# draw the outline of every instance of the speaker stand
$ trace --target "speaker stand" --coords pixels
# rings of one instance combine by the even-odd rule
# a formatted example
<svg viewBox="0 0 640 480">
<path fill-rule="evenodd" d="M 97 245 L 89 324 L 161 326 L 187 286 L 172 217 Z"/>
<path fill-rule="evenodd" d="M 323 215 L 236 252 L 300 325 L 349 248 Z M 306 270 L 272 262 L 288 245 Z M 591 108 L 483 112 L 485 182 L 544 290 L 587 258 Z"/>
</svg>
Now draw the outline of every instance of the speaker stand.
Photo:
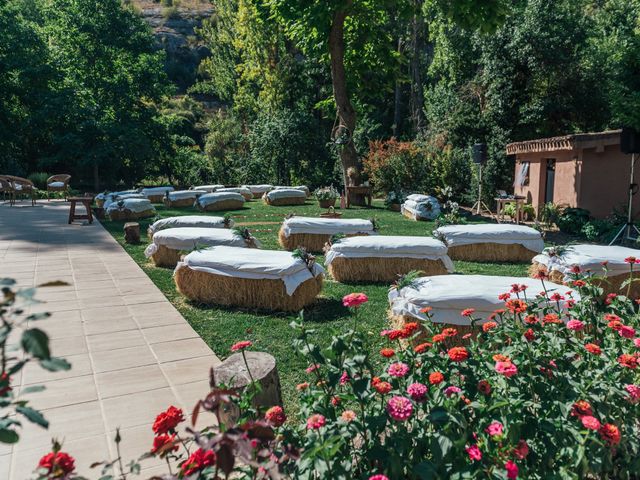
<svg viewBox="0 0 640 480">
<path fill-rule="evenodd" d="M 476 215 L 480 215 L 485 212 L 489 214 L 489 216 L 493 218 L 493 213 L 488 207 L 482 200 L 482 163 L 478 163 L 478 195 L 477 200 L 472 207 L 472 212 L 475 212 Z"/>
<path fill-rule="evenodd" d="M 637 241 L 638 237 L 640 237 L 640 231 L 633 223 L 632 206 L 634 191 L 636 185 L 634 182 L 634 174 L 636 158 L 636 154 L 632 152 L 631 158 L 630 179 L 628 201 L 627 221 L 619 230 L 616 235 L 610 243 L 609 246 L 613 245 L 616 241 L 620 240 L 622 244 L 626 240 L 633 241 Z M 635 231 L 637 237 L 632 237 L 631 233 Z"/>
</svg>

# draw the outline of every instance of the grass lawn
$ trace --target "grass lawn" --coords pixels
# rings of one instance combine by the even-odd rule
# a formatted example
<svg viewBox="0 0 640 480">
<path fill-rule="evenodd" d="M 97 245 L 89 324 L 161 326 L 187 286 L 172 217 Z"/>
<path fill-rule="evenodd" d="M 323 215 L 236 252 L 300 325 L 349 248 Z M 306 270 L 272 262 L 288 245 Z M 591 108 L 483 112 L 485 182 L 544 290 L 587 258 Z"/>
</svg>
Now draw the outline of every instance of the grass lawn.
<svg viewBox="0 0 640 480">
<path fill-rule="evenodd" d="M 256 349 L 268 352 L 276 357 L 286 407 L 292 414 L 296 409 L 296 385 L 308 379 L 305 369 L 308 364 L 292 350 L 291 341 L 292 331 L 289 326 L 295 315 L 242 311 L 236 309 L 199 306 L 188 302 L 176 292 L 172 276 L 173 270 L 158 268 L 145 258 L 144 253 L 147 226 L 154 220 L 140 220 L 143 242 L 139 245 L 129 245 L 124 242 L 123 222 L 101 221 L 105 227 L 143 269 L 218 356 L 224 358 L 229 355 L 229 347 L 237 341 L 247 339 L 253 341 Z M 382 344 L 379 332 L 386 327 L 387 295 L 388 285 L 364 284 L 351 285 L 338 283 L 327 277 L 319 300 L 305 312 L 305 320 L 317 333 L 317 343 L 323 346 L 328 345 L 333 334 L 349 328 L 349 311 L 341 305 L 341 298 L 348 293 L 362 291 L 368 295 L 370 301 L 362 307 L 360 329 L 368 334 L 369 347 L 374 351 Z M 263 245 L 262 249 L 280 249 L 277 236 L 283 217 L 291 212 L 301 216 L 318 216 L 322 211 L 314 200 L 309 200 L 306 205 L 287 207 L 268 206 L 258 199 L 247 203 L 244 209 L 228 212 L 233 215 L 236 224 L 246 224 Z M 372 209 L 356 208 L 343 211 L 343 218 L 376 218 L 380 226 L 380 233 L 384 235 L 411 235 L 430 236 L 435 224 L 431 222 L 416 222 L 406 219 L 400 213 L 385 210 L 381 201 L 375 201 Z M 456 272 L 463 274 L 482 274 L 512 276 L 526 276 L 528 264 L 495 264 L 489 263 L 455 262 Z M 193 208 L 168 209 L 161 205 L 156 205 L 159 217 L 193 214 L 197 213 Z M 317 262 L 323 263 L 323 256 L 317 256 Z M 226 212 L 215 212 L 210 215 L 222 215 Z"/>
</svg>

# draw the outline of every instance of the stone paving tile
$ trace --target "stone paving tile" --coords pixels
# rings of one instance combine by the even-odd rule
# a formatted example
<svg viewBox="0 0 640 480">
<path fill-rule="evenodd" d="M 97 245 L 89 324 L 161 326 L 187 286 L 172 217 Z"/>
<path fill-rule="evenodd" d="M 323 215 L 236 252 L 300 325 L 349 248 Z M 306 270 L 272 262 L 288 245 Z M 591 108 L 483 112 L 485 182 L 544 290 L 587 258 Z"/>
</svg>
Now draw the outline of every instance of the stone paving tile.
<svg viewBox="0 0 640 480">
<path fill-rule="evenodd" d="M 23 440 L 15 447 L 0 444 L 0 479 L 19 480 L 30 478 L 39 458 L 48 450 L 51 437 L 64 438 L 64 449 L 76 457 L 78 470 L 89 479 L 99 478 L 99 471 L 88 469 L 90 463 L 115 457 L 114 430 L 122 427 L 122 446 L 124 459 L 133 459 L 149 449 L 152 439 L 151 424 L 157 413 L 172 404 L 186 409 L 189 414 L 196 400 L 207 394 L 209 368 L 220 362 L 217 358 L 141 269 L 97 222 L 93 225 L 67 224 L 68 204 L 59 200 L 46 203 L 40 201 L 37 208 L 0 205 L 0 256 L 4 275 L 11 274 L 22 288 L 60 279 L 69 285 L 39 289 L 35 297 L 48 303 L 30 305 L 28 312 L 52 312 L 51 318 L 30 322 L 49 333 L 53 355 L 65 356 L 73 365 L 69 372 L 50 373 L 31 365 L 13 379 L 16 391 L 29 384 L 45 384 L 45 391 L 25 395 L 33 407 L 42 409 L 50 424 L 49 431 L 30 424 L 22 430 Z M 155 459 L 142 464 L 145 476 L 167 472 Z M 203 415 L 198 424 L 212 423 L 213 419 Z"/>
</svg>

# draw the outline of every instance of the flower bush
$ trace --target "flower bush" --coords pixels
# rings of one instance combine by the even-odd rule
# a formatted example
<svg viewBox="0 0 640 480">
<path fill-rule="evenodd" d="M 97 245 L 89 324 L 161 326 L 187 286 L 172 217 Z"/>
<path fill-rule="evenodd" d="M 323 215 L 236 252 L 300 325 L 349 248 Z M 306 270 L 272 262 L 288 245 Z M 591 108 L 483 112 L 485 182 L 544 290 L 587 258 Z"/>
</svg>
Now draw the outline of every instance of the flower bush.
<svg viewBox="0 0 640 480">
<path fill-rule="evenodd" d="M 314 195 L 317 200 L 321 201 L 328 200 L 328 201 L 335 200 L 340 196 L 339 192 L 332 186 L 327 187 L 323 187 L 315 190 Z"/>
<path fill-rule="evenodd" d="M 298 386 L 301 402 L 299 418 L 288 418 L 279 405 L 264 411 L 253 408 L 247 398 L 254 389 L 249 387 L 245 395 L 216 386 L 197 406 L 192 415 L 194 424 L 201 410 L 215 412 L 229 401 L 240 405 L 242 413 L 237 425 L 212 428 L 175 437 L 177 425 L 183 421 L 182 413 L 170 408 L 159 416 L 153 426 L 157 442 L 150 449 L 153 455 L 165 456 L 173 473 L 163 478 L 218 479 L 234 474 L 234 478 L 358 479 L 515 478 L 636 478 L 640 468 L 640 366 L 637 302 L 621 294 L 606 295 L 576 268 L 570 281 L 582 298 L 571 299 L 565 291 L 548 291 L 542 277 L 542 292 L 529 292 L 519 284 L 499 296 L 505 306 L 497 310 L 489 321 L 480 321 L 473 309 L 461 311 L 474 333 L 444 324 L 410 322 L 400 328 L 381 331 L 387 345 L 375 354 L 364 349 L 364 332 L 358 331 L 357 312 L 368 299 L 362 292 L 348 295 L 342 301 L 354 314 L 353 328 L 335 336 L 329 346 L 313 344 L 314 333 L 301 321 L 291 324 L 297 333 L 293 346 L 308 359 L 307 380 Z M 239 342 L 234 350 L 249 348 L 248 342 Z M 433 314 L 427 307 L 423 311 L 429 320 Z M 560 308 L 563 301 L 569 300 L 569 309 Z"/>
</svg>

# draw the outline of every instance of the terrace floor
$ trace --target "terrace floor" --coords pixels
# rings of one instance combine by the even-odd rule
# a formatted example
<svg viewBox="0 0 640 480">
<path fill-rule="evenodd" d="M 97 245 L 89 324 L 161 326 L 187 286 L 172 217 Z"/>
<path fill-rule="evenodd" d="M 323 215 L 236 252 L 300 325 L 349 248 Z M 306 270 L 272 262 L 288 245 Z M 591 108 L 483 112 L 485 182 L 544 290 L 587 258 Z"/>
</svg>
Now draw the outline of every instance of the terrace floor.
<svg viewBox="0 0 640 480">
<path fill-rule="evenodd" d="M 26 422 L 19 443 L 11 447 L 0 443 L 0 478 L 15 480 L 30 478 L 39 458 L 50 450 L 51 438 L 63 440 L 63 450 L 75 456 L 77 472 L 89 478 L 100 477 L 99 469 L 90 470 L 89 465 L 95 461 L 115 459 L 115 429 L 121 428 L 123 460 L 125 464 L 149 450 L 153 437 L 151 426 L 156 414 L 171 405 L 180 406 L 189 414 L 196 401 L 208 393 L 208 370 L 219 361 L 217 357 L 134 261 L 100 224 L 67 224 L 68 203 L 39 201 L 35 208 L 25 201 L 13 207 L 0 203 L 0 277 L 16 278 L 20 287 L 30 287 L 54 280 L 62 280 L 70 285 L 37 289 L 36 298 L 47 302 L 30 307 L 31 311 L 49 311 L 53 316 L 37 324 L 50 335 L 52 355 L 65 357 L 73 366 L 69 372 L 49 373 L 30 363 L 14 381 L 14 389 L 33 384 L 46 385 L 45 391 L 27 395 L 32 406 L 42 410 L 50 425 L 48 431 Z M 153 458 L 141 462 L 144 474 L 167 473 L 165 464 Z M 212 418 L 200 417 L 204 423 Z"/>
</svg>

